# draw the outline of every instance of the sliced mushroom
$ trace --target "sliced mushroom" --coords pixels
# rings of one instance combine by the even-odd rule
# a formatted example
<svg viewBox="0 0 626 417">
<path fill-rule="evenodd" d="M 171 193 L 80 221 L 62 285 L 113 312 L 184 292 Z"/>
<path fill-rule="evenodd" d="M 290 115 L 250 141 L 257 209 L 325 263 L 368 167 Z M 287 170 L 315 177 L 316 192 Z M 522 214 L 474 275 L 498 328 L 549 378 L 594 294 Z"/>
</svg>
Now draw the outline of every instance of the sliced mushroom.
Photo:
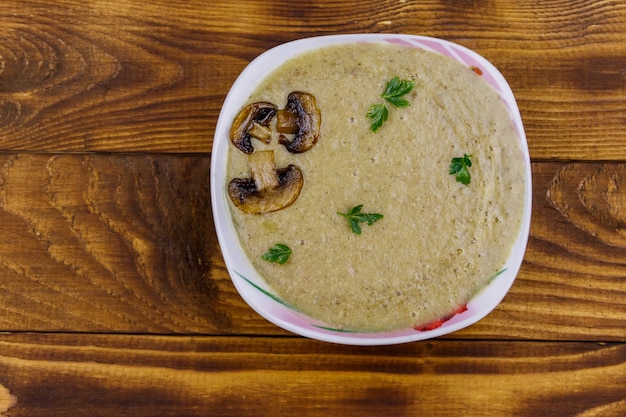
<svg viewBox="0 0 626 417">
<path fill-rule="evenodd" d="M 248 105 L 241 110 L 235 119 L 230 130 L 230 138 L 232 142 L 238 149 L 247 154 L 250 154 L 255 151 L 251 140 L 253 137 L 267 143 L 271 142 L 271 132 L 269 125 L 277 112 L 277 106 L 271 103 L 265 102 L 257 102 Z"/>
<path fill-rule="evenodd" d="M 321 115 L 314 96 L 310 94 L 302 92 L 293 92 L 288 95 L 286 106 L 284 110 L 279 110 L 277 114 L 277 122 L 276 129 L 281 134 L 279 137 L 279 143 L 285 146 L 288 151 L 292 153 L 299 153 L 306 152 L 318 141 L 321 124 Z M 284 134 L 296 134 L 291 142 Z"/>
<path fill-rule="evenodd" d="M 248 156 L 248 161 L 251 172 L 251 178 L 235 178 L 229 182 L 228 194 L 235 205 L 244 212 L 252 214 L 261 214 L 280 210 L 290 205 L 298 198 L 304 182 L 301 170 L 296 165 L 290 165 L 285 168 L 277 168 L 273 150 L 254 152 Z"/>
</svg>

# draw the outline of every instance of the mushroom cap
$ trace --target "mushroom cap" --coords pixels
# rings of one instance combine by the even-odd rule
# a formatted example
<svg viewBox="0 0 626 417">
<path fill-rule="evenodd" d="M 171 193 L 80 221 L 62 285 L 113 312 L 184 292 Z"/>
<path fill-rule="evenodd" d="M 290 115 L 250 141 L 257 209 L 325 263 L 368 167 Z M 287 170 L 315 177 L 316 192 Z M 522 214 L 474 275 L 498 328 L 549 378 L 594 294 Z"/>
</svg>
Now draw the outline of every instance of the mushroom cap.
<svg viewBox="0 0 626 417">
<path fill-rule="evenodd" d="M 289 206 L 298 198 L 304 182 L 301 170 L 296 165 L 289 165 L 284 168 L 276 168 L 273 151 L 260 151 L 249 155 L 249 162 L 252 173 L 251 178 L 233 178 L 228 185 L 228 194 L 235 206 L 247 213 L 254 214 L 260 214 L 277 211 Z"/>
<path fill-rule="evenodd" d="M 254 150 L 251 139 L 254 137 L 267 143 L 271 141 L 271 131 L 268 127 L 277 112 L 277 106 L 268 102 L 255 102 L 244 107 L 235 118 L 230 130 L 230 138 L 232 143 L 241 151 L 247 154 L 251 154 Z"/>
<path fill-rule="evenodd" d="M 318 140 L 321 126 L 321 114 L 316 102 L 316 98 L 309 93 L 296 91 L 289 94 L 287 100 L 285 111 L 291 113 L 295 116 L 294 120 L 297 127 L 294 138 L 290 142 L 283 134 L 279 138 L 279 143 L 285 146 L 288 151 L 292 153 L 300 153 L 308 151 Z"/>
</svg>

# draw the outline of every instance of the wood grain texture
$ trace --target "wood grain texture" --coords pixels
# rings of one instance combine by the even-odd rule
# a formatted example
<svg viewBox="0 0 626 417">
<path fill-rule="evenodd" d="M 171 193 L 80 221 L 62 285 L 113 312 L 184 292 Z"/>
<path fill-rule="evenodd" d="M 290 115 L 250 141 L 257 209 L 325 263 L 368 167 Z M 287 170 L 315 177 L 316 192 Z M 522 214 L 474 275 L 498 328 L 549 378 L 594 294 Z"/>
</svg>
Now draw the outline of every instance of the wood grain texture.
<svg viewBox="0 0 626 417">
<path fill-rule="evenodd" d="M 272 416 L 452 415 L 475 416 L 623 416 L 626 411 L 626 344 L 518 342 L 479 342 L 435 341 L 379 348 L 347 347 L 301 339 L 257 338 L 166 337 L 59 335 L 0 335 L 0 410 L 8 408 L 10 417 L 67 416 L 241 416 L 257 415 Z"/>
<path fill-rule="evenodd" d="M 551 204 L 569 220 L 578 227 L 611 246 L 626 248 L 626 164 L 568 164 L 561 169 L 555 177 L 548 190 L 548 198 Z"/>
<path fill-rule="evenodd" d="M 0 229 L 3 236 L 12 237 L 1 242 L 0 281 L 1 328 L 6 329 L 35 329 L 49 327 L 59 331 L 93 331 L 106 330 L 123 331 L 176 332 L 228 330 L 231 325 L 222 309 L 230 294 L 222 294 L 218 288 L 221 278 L 225 280 L 211 215 L 208 189 L 209 157 L 190 157 L 32 155 L 0 156 L 2 171 Z"/>
<path fill-rule="evenodd" d="M 141 155 L 71 155 L 16 154 L 0 155 L 0 234 L 9 238 L 0 242 L 0 328 L 4 330 L 198 334 L 288 334 L 263 319 L 244 304 L 229 279 L 218 247 L 212 218 L 208 182 L 210 160 L 207 156 Z M 574 224 L 550 203 L 548 192 L 554 180 L 567 165 L 555 163 L 534 163 L 534 201 L 530 240 L 522 269 L 510 293 L 495 311 L 479 323 L 452 336 L 456 338 L 497 338 L 559 340 L 626 341 L 626 248 L 608 244 Z M 609 164 L 588 164 L 591 173 Z M 578 199 L 577 188 L 570 194 Z"/>
<path fill-rule="evenodd" d="M 307 36 L 355 32 L 423 34 L 451 40 L 473 49 L 492 61 L 509 81 L 517 97 L 526 128 L 532 158 L 539 160 L 625 160 L 626 152 L 626 4 L 612 0 L 572 1 L 567 0 L 518 2 L 510 0 L 488 1 L 307 1 L 157 1 L 138 4 L 121 0 L 92 2 L 4 0 L 0 5 L 0 149 L 19 151 L 102 151 L 209 152 L 220 107 L 233 81 L 244 67 L 263 51 L 284 42 Z"/>
<path fill-rule="evenodd" d="M 617 417 L 626 415 L 626 240 L 626 3 L 620 0 L 488 1 L 423 0 L 253 1 L 156 0 L 142 3 L 123 0 L 0 0 L 0 416 L 282 416 L 540 416 Z M 342 33 L 405 33 L 440 37 L 473 49 L 495 64 L 511 84 L 523 116 L 533 165 L 533 203 L 531 233 L 521 272 L 507 296 L 490 315 L 468 328 L 438 340 L 386 347 L 351 347 L 313 341 L 291 335 L 261 318 L 237 295 L 224 265 L 212 220 L 209 184 L 211 146 L 220 107 L 232 83 L 250 61 L 272 46 L 303 37 Z"/>
</svg>

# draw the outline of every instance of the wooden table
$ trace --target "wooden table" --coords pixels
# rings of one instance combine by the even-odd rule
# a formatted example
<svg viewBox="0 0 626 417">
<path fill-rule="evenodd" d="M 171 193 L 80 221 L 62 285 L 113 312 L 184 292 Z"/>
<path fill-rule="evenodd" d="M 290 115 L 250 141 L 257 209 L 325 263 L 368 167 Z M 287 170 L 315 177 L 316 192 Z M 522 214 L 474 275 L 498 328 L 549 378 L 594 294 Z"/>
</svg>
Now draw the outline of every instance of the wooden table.
<svg viewBox="0 0 626 417">
<path fill-rule="evenodd" d="M 182 0 L 135 2 L 127 0 L 55 1 L 2 0 L 0 7 L 0 353 L 0 416 L 626 416 L 626 4 L 622 0 L 364 1 L 224 1 Z M 283 42 L 316 35 L 360 32 L 419 34 L 443 38 L 473 49 L 494 63 L 511 83 L 524 119 L 532 161 L 534 195 L 531 234 L 522 269 L 509 294 L 494 312 L 473 326 L 441 339 L 386 347 L 352 347 L 314 341 L 292 335 L 265 321 L 241 300 L 227 274 L 213 228 L 208 182 L 212 139 L 220 107 L 234 79 L 255 56 Z"/>
</svg>

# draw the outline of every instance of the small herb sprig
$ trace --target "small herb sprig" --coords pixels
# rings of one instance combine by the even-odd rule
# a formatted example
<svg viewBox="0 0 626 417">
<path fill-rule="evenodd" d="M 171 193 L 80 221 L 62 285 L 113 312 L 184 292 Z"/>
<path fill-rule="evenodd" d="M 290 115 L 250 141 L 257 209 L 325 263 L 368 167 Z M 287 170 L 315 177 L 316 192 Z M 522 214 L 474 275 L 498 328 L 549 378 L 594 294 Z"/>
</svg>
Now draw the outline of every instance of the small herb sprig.
<svg viewBox="0 0 626 417">
<path fill-rule="evenodd" d="M 281 265 L 285 264 L 288 261 L 292 254 L 292 251 L 290 247 L 286 245 L 281 243 L 277 243 L 265 253 L 262 255 L 262 259 L 269 262 L 273 263 L 277 263 Z"/>
<path fill-rule="evenodd" d="M 388 120 L 388 111 L 387 107 L 383 104 L 375 104 L 370 107 L 367 116 L 370 120 L 370 130 L 373 132 L 377 132 L 381 128 L 383 123 Z"/>
<path fill-rule="evenodd" d="M 471 155 L 464 154 L 464 157 L 452 158 L 449 171 L 449 174 L 456 175 L 456 181 L 466 185 L 470 184 L 471 180 L 471 176 L 468 168 L 472 166 Z"/>
<path fill-rule="evenodd" d="M 373 225 L 373 223 L 383 218 L 383 215 L 378 213 L 362 213 L 361 211 L 363 206 L 362 204 L 354 207 L 350 209 L 347 213 L 338 212 L 336 213 L 340 215 L 347 219 L 349 223 L 351 229 L 354 234 L 360 235 L 362 231 L 361 227 L 361 223 L 366 223 L 369 225 Z"/>
<path fill-rule="evenodd" d="M 403 96 L 409 93 L 415 87 L 415 82 L 410 80 L 401 80 L 398 76 L 394 76 L 391 80 L 387 82 L 385 90 L 380 97 L 395 107 L 402 108 L 408 107 L 410 104 Z M 383 123 L 388 120 L 389 110 L 385 104 L 377 103 L 379 104 L 373 104 L 369 109 L 366 117 L 370 119 L 370 129 L 372 132 L 376 132 L 381 128 Z"/>
</svg>

